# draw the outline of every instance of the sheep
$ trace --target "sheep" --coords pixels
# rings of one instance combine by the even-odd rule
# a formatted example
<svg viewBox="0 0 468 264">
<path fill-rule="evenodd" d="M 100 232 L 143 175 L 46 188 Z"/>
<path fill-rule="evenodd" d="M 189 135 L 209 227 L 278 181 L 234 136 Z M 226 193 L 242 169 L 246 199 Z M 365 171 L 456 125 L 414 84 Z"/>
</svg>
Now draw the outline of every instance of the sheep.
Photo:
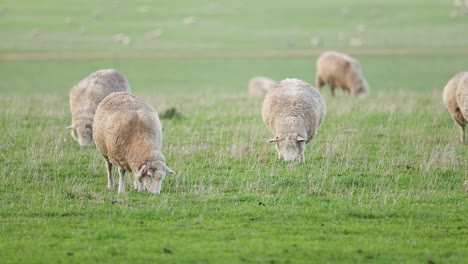
<svg viewBox="0 0 468 264">
<path fill-rule="evenodd" d="M 129 46 L 131 42 L 131 38 L 128 36 L 124 34 L 118 33 L 120 34 L 116 34 L 114 37 L 115 42 L 124 46 Z"/>
<path fill-rule="evenodd" d="M 262 117 L 264 122 L 274 135 L 274 138 L 268 141 L 274 143 L 278 154 L 278 158 L 289 162 L 294 161 L 305 162 L 304 153 L 306 144 L 314 138 L 326 115 L 326 109 L 324 101 L 319 92 L 313 87 L 304 81 L 297 79 L 285 79 L 267 93 L 262 106 Z"/>
<path fill-rule="evenodd" d="M 268 91 L 269 90 L 274 86 L 278 83 L 277 82 L 269 78 L 265 77 L 254 77 L 249 81 L 248 88 L 248 92 L 250 96 L 259 97 L 264 97 Z"/>
<path fill-rule="evenodd" d="M 461 134 L 460 141 L 461 143 L 466 144 L 465 129 L 466 125 L 468 122 L 468 72 L 463 72 L 456 74 L 453 78 L 449 80 L 447 84 L 444 88 L 443 95 L 443 101 L 446 107 L 452 118 L 460 127 Z"/>
<path fill-rule="evenodd" d="M 367 29 L 366 25 L 360 24 L 359 23 L 356 27 L 356 31 L 358 34 L 362 34 L 366 32 L 367 30 Z"/>
<path fill-rule="evenodd" d="M 198 23 L 198 18 L 194 16 L 190 16 L 183 19 L 183 24 L 186 26 L 192 26 Z"/>
<path fill-rule="evenodd" d="M 87 30 L 86 27 L 82 26 L 79 28 L 79 34 L 82 35 L 86 35 L 87 34 Z"/>
<path fill-rule="evenodd" d="M 40 29 L 34 28 L 33 30 L 32 28 L 31 35 L 34 39 L 35 38 L 39 37 L 41 34 L 41 33 Z"/>
<path fill-rule="evenodd" d="M 318 36 L 313 36 L 312 38 L 311 36 L 310 43 L 311 45 L 316 47 L 321 46 L 322 46 L 322 39 Z"/>
<path fill-rule="evenodd" d="M 362 38 L 358 38 L 354 37 L 349 39 L 349 46 L 354 47 L 360 47 L 364 45 L 365 43 L 363 39 Z"/>
<path fill-rule="evenodd" d="M 88 146 L 93 145 L 92 130 L 93 121 L 97 106 L 106 96 L 114 92 L 125 91 L 130 92 L 131 90 L 129 83 L 125 77 L 113 69 L 104 69 L 102 70 L 98 70 L 82 80 L 71 89 L 70 94 L 70 108 L 72 116 L 72 124 L 66 128 L 71 129 L 71 136 L 82 146 Z"/>
<path fill-rule="evenodd" d="M 149 39 L 157 39 L 161 37 L 162 33 L 163 32 L 159 29 L 154 29 L 156 30 L 151 31 L 146 34 L 146 38 Z"/>
<path fill-rule="evenodd" d="M 359 62 L 353 58 L 345 54 L 334 51 L 326 51 L 320 55 L 317 61 L 316 84 L 319 91 L 322 91 L 322 87 L 327 83 L 330 87 L 332 96 L 335 97 L 335 87 L 341 87 L 346 93 L 351 93 L 357 96 L 362 97 L 369 91 L 369 86 L 363 75 Z"/>
<path fill-rule="evenodd" d="M 119 167 L 119 184 L 118 193 L 125 193 L 125 185 L 124 176 L 128 170 L 134 174 L 134 186 L 137 191 L 142 191 L 145 189 L 150 192 L 156 194 L 160 193 L 162 184 L 167 172 L 174 174 L 173 170 L 166 166 L 165 158 L 161 152 L 162 144 L 162 129 L 158 114 L 151 106 L 135 96 L 126 92 L 117 92 L 109 95 L 100 103 L 97 109 L 93 125 L 93 135 L 95 142 L 97 148 L 102 155 L 106 164 L 108 180 L 108 189 L 112 190 L 114 186 L 112 172 L 112 165 Z"/>
</svg>

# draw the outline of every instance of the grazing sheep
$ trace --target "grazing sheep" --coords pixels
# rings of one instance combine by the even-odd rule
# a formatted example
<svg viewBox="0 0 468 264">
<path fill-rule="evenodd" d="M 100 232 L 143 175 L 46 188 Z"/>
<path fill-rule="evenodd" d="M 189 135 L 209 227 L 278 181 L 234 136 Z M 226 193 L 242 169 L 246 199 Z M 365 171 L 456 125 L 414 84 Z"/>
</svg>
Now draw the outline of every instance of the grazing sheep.
<svg viewBox="0 0 468 264">
<path fill-rule="evenodd" d="M 248 86 L 248 92 L 250 96 L 253 96 L 264 97 L 269 90 L 276 85 L 277 85 L 277 82 L 269 78 L 265 77 L 255 77 L 250 80 Z"/>
<path fill-rule="evenodd" d="M 88 76 L 73 87 L 70 92 L 70 108 L 72 116 L 72 124 L 66 128 L 71 129 L 71 136 L 81 145 L 93 145 L 92 130 L 92 125 L 97 106 L 106 96 L 114 92 L 126 91 L 130 92 L 130 87 L 126 78 L 116 71 L 112 69 L 106 69 L 97 71 Z"/>
<path fill-rule="evenodd" d="M 354 38 L 354 37 L 349 39 L 349 46 L 354 47 L 360 47 L 364 45 L 364 40 L 361 38 Z"/>
<path fill-rule="evenodd" d="M 298 161 L 304 164 L 304 153 L 306 144 L 314 138 L 325 117 L 326 113 L 325 103 L 318 91 L 307 83 L 301 80 L 295 79 L 285 79 L 267 93 L 262 106 L 262 117 L 264 122 L 269 128 L 275 137 L 268 142 L 275 142 L 275 147 L 278 153 L 278 158 L 287 161 Z"/>
<path fill-rule="evenodd" d="M 356 27 L 356 31 L 358 34 L 362 34 L 366 32 L 367 30 L 367 29 L 366 25 L 360 24 L 359 23 Z"/>
<path fill-rule="evenodd" d="M 465 131 L 466 124 L 468 123 L 468 72 L 461 72 L 454 76 L 447 84 L 444 89 L 443 94 L 443 100 L 450 114 L 455 122 L 460 126 L 461 132 L 461 143 L 466 144 Z"/>
<path fill-rule="evenodd" d="M 139 7 L 137 11 L 139 13 L 140 13 L 144 14 L 149 12 L 150 11 L 150 7 L 145 5 L 143 5 Z"/>
<path fill-rule="evenodd" d="M 341 87 L 346 93 L 351 93 L 357 96 L 363 96 L 368 92 L 369 88 L 367 81 L 364 79 L 362 71 L 358 61 L 345 54 L 334 51 L 327 51 L 320 55 L 317 61 L 316 86 L 321 91 L 323 86 L 327 83 L 330 87 L 332 96 L 335 96 L 335 87 Z"/>
<path fill-rule="evenodd" d="M 183 24 L 186 26 L 192 26 L 198 23 L 198 18 L 193 16 L 190 16 L 183 19 Z"/>
<path fill-rule="evenodd" d="M 311 37 L 310 42 L 311 45 L 316 47 L 321 46 L 322 46 L 322 42 L 323 43 L 321 38 L 318 36 L 313 36 L 315 37 Z"/>
<path fill-rule="evenodd" d="M 95 10 L 92 15 L 92 17 L 96 20 L 100 20 L 102 17 L 102 12 L 99 10 Z"/>
<path fill-rule="evenodd" d="M 343 32 L 338 32 L 337 37 L 338 40 L 341 41 L 345 41 L 346 39 L 346 34 Z"/>
<path fill-rule="evenodd" d="M 115 42 L 124 46 L 126 46 L 130 45 L 131 41 L 131 38 L 129 36 L 119 33 L 120 34 L 116 34 L 114 37 Z"/>
<path fill-rule="evenodd" d="M 127 171 L 134 173 L 134 186 L 136 190 L 142 191 L 146 188 L 150 192 L 156 194 L 160 193 L 162 182 L 165 178 L 166 172 L 174 173 L 170 168 L 166 166 L 165 159 L 161 152 L 162 144 L 162 129 L 158 115 L 154 108 L 149 105 L 130 93 L 122 92 L 117 92 L 106 97 L 98 106 L 95 117 L 93 135 L 97 149 L 100 151 L 106 163 L 108 179 L 108 188 L 113 190 L 112 164 L 119 168 L 119 193 L 125 193 L 125 185 L 124 176 Z"/>
<path fill-rule="evenodd" d="M 34 39 L 35 38 L 39 37 L 41 35 L 41 31 L 39 29 L 35 28 L 33 30 L 32 28 L 31 35 Z"/>
<path fill-rule="evenodd" d="M 65 23 L 65 24 L 69 25 L 73 24 L 74 21 L 73 20 L 71 17 L 65 17 L 64 21 Z"/>
<path fill-rule="evenodd" d="M 86 35 L 87 34 L 87 30 L 86 27 L 82 26 L 79 28 L 79 34 L 82 35 Z"/>
<path fill-rule="evenodd" d="M 161 37 L 162 33 L 163 32 L 159 29 L 158 29 L 151 31 L 146 34 L 146 38 L 149 39 L 157 39 Z"/>
</svg>

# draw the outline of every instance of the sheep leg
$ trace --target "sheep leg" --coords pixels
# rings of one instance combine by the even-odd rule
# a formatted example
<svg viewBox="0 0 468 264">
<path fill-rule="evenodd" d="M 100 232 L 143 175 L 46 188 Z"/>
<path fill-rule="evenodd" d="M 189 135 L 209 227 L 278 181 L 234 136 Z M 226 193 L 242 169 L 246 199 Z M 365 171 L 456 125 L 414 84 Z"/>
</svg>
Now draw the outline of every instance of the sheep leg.
<svg viewBox="0 0 468 264">
<path fill-rule="evenodd" d="M 453 112 L 451 112 L 452 117 L 456 124 L 458 124 L 460 128 L 460 143 L 465 144 L 466 144 L 465 130 L 466 122 L 465 118 L 459 108 L 458 108 Z"/>
<path fill-rule="evenodd" d="M 134 181 L 134 190 L 137 191 L 142 191 L 144 190 L 144 186 L 142 182 L 141 182 L 135 178 Z"/>
<path fill-rule="evenodd" d="M 461 140 L 460 140 L 462 144 L 466 144 L 465 128 L 465 124 L 461 124 L 460 126 L 461 130 Z"/>
<path fill-rule="evenodd" d="M 278 156 L 278 159 L 281 160 L 282 159 L 280 151 L 278 145 L 278 143 L 275 143 L 275 148 L 277 152 Z"/>
<path fill-rule="evenodd" d="M 347 88 L 342 89 L 344 90 L 347 96 L 350 96 L 351 95 L 351 90 Z M 354 92 L 352 94 L 355 95 L 356 94 L 355 90 L 356 91 L 355 89 Z"/>
<path fill-rule="evenodd" d="M 111 190 L 113 189 L 114 185 L 112 171 L 112 163 L 110 163 L 107 159 L 106 157 L 105 159 L 107 171 L 108 181 L 108 189 Z"/>
<path fill-rule="evenodd" d="M 331 92 L 331 96 L 334 97 L 335 97 L 335 88 L 337 88 L 333 85 L 330 85 Z"/>
<path fill-rule="evenodd" d="M 125 174 L 125 169 L 121 168 L 119 168 L 119 188 L 118 193 L 125 193 L 125 178 L 124 180 Z"/>
<path fill-rule="evenodd" d="M 323 87 L 325 83 L 324 82 L 321 78 L 317 76 L 316 79 L 316 85 L 317 89 L 321 92 L 319 93 L 322 93 L 322 87 Z"/>
<path fill-rule="evenodd" d="M 136 191 L 139 191 L 139 181 L 136 179 L 135 178 L 133 182 L 134 186 L 134 190 Z"/>
</svg>

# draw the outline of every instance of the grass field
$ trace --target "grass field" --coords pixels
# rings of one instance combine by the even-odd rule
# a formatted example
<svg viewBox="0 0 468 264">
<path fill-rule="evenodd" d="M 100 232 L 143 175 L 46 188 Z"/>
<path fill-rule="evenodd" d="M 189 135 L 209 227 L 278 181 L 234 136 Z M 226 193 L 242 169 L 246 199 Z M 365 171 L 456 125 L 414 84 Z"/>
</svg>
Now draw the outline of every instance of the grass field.
<svg viewBox="0 0 468 264">
<path fill-rule="evenodd" d="M 442 89 L 450 78 L 458 72 L 468 70 L 468 16 L 450 16 L 454 9 L 451 1 L 355 0 L 314 1 L 296 0 L 286 2 L 261 0 L 251 1 L 20 1 L 6 0 L 0 5 L 0 263 L 9 263 L 428 263 L 465 263 L 468 258 L 468 196 L 463 189 L 463 182 L 468 179 L 468 146 L 459 144 L 459 131 L 442 104 Z M 95 148 L 80 147 L 65 128 L 70 124 L 68 93 L 73 85 L 92 72 L 102 68 L 115 68 L 127 77 L 135 94 L 155 107 L 161 113 L 174 107 L 183 117 L 162 120 L 166 163 L 178 174 L 167 176 L 160 196 L 130 191 L 123 196 L 108 190 L 104 162 Z M 327 116 L 316 138 L 306 146 L 306 164 L 288 164 L 277 160 L 274 146 L 266 142 L 271 136 L 260 116 L 262 99 L 247 97 L 247 83 L 251 77 L 262 74 L 277 80 L 294 77 L 314 84 L 316 55 L 327 49 L 345 50 L 359 59 L 372 90 L 364 100 L 338 94 L 334 99 L 325 88 Z M 349 38 L 363 40 L 363 46 L 349 46 Z M 185 26 L 184 18 L 195 16 L 197 23 Z M 310 38 L 320 37 L 322 44 L 314 47 Z M 127 45 L 115 40 L 123 35 L 130 39 Z M 158 30 L 162 33 L 158 38 L 147 34 Z"/>
</svg>

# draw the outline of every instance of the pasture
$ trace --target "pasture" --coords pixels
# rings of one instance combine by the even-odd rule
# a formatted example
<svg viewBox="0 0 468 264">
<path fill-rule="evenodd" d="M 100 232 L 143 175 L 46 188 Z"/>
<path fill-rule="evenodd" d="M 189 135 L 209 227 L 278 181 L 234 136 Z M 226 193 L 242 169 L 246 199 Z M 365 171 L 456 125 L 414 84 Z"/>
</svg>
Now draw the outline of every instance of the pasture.
<svg viewBox="0 0 468 264">
<path fill-rule="evenodd" d="M 468 146 L 459 144 L 459 130 L 442 104 L 442 90 L 449 79 L 459 72 L 468 70 L 468 16 L 457 12 L 451 1 L 440 0 L 266 1 L 110 1 L 21 1 L 5 0 L 0 6 L 0 263 L 11 263 L 372 263 L 464 263 L 468 257 L 468 194 L 464 193 L 463 182 L 468 179 Z M 160 196 L 131 191 L 129 174 L 126 195 L 108 190 L 104 161 L 94 147 L 80 147 L 65 128 L 71 123 L 68 94 L 72 86 L 92 72 L 104 68 L 114 68 L 127 77 L 134 94 L 151 104 L 160 114 L 175 108 L 180 117 L 162 119 L 166 163 L 178 174 L 166 176 Z M 330 49 L 345 51 L 359 60 L 372 90 L 365 99 L 349 97 L 339 91 L 333 99 L 327 86 L 323 94 L 327 108 L 327 116 L 315 139 L 307 145 L 304 164 L 290 164 L 277 160 L 274 146 L 266 141 L 272 137 L 260 115 L 262 99 L 247 97 L 247 83 L 251 77 L 262 75 L 278 80 L 292 77 L 302 79 L 315 86 L 315 62 L 319 52 Z M 363 45 L 350 45 L 350 39 L 359 39 Z M 313 44 L 311 38 L 320 38 L 320 45 Z"/>
</svg>

